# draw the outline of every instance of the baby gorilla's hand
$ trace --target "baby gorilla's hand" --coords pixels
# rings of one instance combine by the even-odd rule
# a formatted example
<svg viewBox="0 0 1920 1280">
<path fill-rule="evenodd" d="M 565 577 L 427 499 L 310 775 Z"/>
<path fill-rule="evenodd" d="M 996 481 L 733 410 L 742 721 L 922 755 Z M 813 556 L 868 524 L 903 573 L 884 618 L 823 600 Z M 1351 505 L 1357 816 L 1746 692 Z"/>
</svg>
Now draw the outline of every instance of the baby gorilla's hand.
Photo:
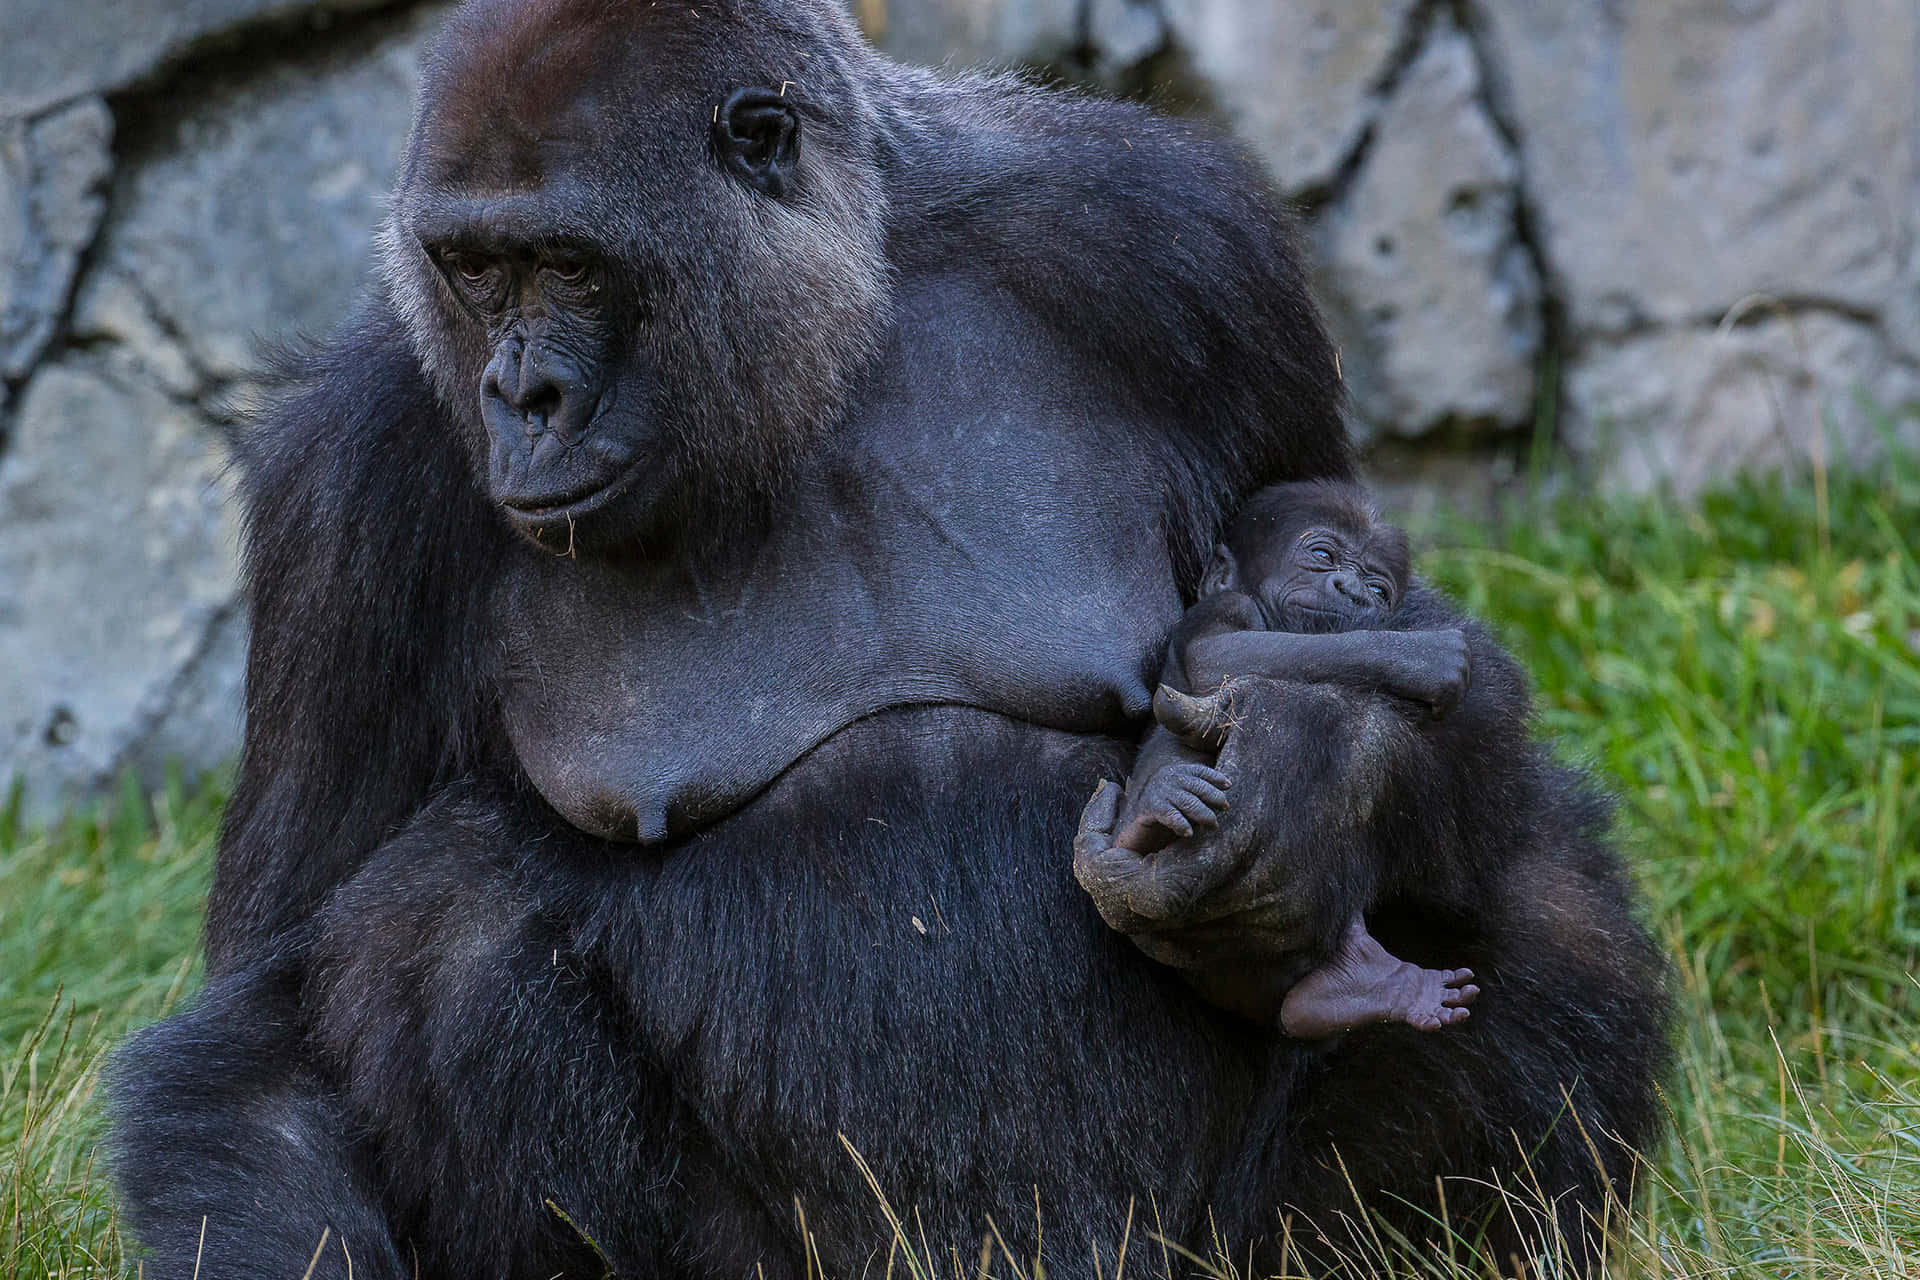
<svg viewBox="0 0 1920 1280">
<path fill-rule="evenodd" d="M 1384 684 L 1392 693 L 1426 705 L 1434 718 L 1443 718 L 1458 706 L 1471 684 L 1471 653 L 1465 633 L 1457 628 L 1431 631 L 1377 632 L 1377 641 L 1389 655 Z"/>
<path fill-rule="evenodd" d="M 1219 815 L 1227 808 L 1226 790 L 1231 786 L 1229 778 L 1218 770 L 1195 762 L 1179 762 L 1163 766 L 1150 778 L 1129 808 L 1129 814 L 1115 837 L 1115 845 L 1143 854 L 1156 852 L 1176 839 L 1192 836 L 1197 831 L 1217 828 Z"/>
</svg>

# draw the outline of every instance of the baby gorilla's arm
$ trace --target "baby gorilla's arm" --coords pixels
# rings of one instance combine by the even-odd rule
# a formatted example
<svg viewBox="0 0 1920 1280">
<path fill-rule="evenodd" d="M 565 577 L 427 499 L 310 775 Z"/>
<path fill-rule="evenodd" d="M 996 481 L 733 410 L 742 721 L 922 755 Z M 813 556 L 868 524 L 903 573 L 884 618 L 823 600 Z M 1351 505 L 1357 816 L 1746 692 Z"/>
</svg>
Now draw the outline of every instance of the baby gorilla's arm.
<svg viewBox="0 0 1920 1280">
<path fill-rule="evenodd" d="M 1468 640 L 1459 628 L 1427 631 L 1355 631 L 1331 634 L 1308 634 L 1268 631 L 1234 631 L 1195 637 L 1180 654 L 1188 691 L 1204 691 L 1238 675 L 1313 683 L 1334 683 L 1366 691 L 1381 691 L 1427 706 L 1436 717 L 1448 714 L 1463 699 L 1472 678 Z"/>
</svg>

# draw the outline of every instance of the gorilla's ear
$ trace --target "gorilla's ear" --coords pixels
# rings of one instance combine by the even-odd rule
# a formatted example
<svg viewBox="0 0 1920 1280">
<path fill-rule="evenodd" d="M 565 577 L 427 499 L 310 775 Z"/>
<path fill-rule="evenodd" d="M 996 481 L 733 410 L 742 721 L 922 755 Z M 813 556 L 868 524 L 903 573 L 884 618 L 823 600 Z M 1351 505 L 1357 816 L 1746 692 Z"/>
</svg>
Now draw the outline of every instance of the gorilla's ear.
<svg viewBox="0 0 1920 1280">
<path fill-rule="evenodd" d="M 792 102 L 767 89 L 747 88 L 734 91 L 717 112 L 714 124 L 714 138 L 722 164 L 729 172 L 758 191 L 778 199 L 791 185 L 800 145 L 800 120 Z"/>
<path fill-rule="evenodd" d="M 1199 593 L 1202 597 L 1240 587 L 1240 576 L 1236 559 L 1225 544 L 1217 544 L 1200 584 Z"/>
</svg>

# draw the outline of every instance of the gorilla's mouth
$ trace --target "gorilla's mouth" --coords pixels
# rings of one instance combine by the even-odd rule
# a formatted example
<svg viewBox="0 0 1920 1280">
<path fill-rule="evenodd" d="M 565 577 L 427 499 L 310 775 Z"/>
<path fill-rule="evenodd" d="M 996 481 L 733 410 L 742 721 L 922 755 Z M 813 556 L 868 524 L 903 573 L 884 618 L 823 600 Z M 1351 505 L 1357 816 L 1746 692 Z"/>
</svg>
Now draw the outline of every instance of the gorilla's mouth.
<svg viewBox="0 0 1920 1280">
<path fill-rule="evenodd" d="M 566 522 L 576 522 L 606 506 L 628 489 L 646 467 L 648 460 L 643 458 L 609 480 L 568 492 L 527 495 L 502 495 L 497 500 L 510 516 L 522 524 L 536 526 Z"/>
<path fill-rule="evenodd" d="M 1355 621 L 1354 617 L 1345 611 L 1289 600 L 1284 611 L 1288 616 L 1288 629 L 1304 633 L 1322 633 L 1343 631 L 1353 628 Z"/>
</svg>

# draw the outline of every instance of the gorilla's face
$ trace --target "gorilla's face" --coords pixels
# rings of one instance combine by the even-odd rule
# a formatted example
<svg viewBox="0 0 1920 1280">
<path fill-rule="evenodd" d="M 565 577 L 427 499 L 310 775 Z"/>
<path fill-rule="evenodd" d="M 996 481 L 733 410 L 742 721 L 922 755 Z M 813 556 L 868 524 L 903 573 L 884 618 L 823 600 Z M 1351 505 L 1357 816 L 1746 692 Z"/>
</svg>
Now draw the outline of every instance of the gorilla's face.
<svg viewBox="0 0 1920 1280">
<path fill-rule="evenodd" d="M 1329 525 L 1312 525 L 1288 532 L 1283 543 L 1264 549 L 1248 566 L 1254 594 L 1275 629 L 1303 633 L 1326 633 L 1373 628 L 1382 625 L 1405 591 L 1405 573 L 1371 531 L 1363 535 Z"/>
<path fill-rule="evenodd" d="M 488 441 L 486 476 L 490 497 L 522 529 L 574 525 L 622 495 L 645 496 L 659 468 L 659 425 L 647 411 L 646 380 L 637 360 L 626 359 L 618 339 L 632 313 L 631 301 L 617 299 L 604 256 L 587 246 L 542 246 L 512 237 L 478 237 L 471 225 L 423 238 L 423 246 L 446 288 L 483 340 L 488 356 L 477 380 L 479 417 Z"/>
<path fill-rule="evenodd" d="M 1201 595 L 1232 589 L 1253 596 L 1269 630 L 1320 634 L 1383 627 L 1406 593 L 1411 573 L 1410 550 L 1405 531 L 1378 518 L 1363 490 L 1353 485 L 1317 481 L 1276 484 L 1255 493 L 1235 519 L 1202 578 Z"/>
<path fill-rule="evenodd" d="M 794 470 L 844 413 L 851 384 L 875 352 L 890 315 L 889 273 L 883 256 L 885 203 L 871 135 L 847 124 L 865 119 L 828 57 L 768 86 L 740 81 L 782 70 L 733 64 L 744 46 L 718 17 L 624 6 L 594 6 L 589 20 L 560 0 L 537 8 L 520 41 L 491 41 L 487 57 L 469 56 L 455 29 L 443 45 L 422 100 L 383 250 L 388 289 L 441 396 L 465 425 L 478 479 L 515 529 L 555 552 L 604 549 L 697 528 L 710 533 L 776 499 Z"/>
</svg>

